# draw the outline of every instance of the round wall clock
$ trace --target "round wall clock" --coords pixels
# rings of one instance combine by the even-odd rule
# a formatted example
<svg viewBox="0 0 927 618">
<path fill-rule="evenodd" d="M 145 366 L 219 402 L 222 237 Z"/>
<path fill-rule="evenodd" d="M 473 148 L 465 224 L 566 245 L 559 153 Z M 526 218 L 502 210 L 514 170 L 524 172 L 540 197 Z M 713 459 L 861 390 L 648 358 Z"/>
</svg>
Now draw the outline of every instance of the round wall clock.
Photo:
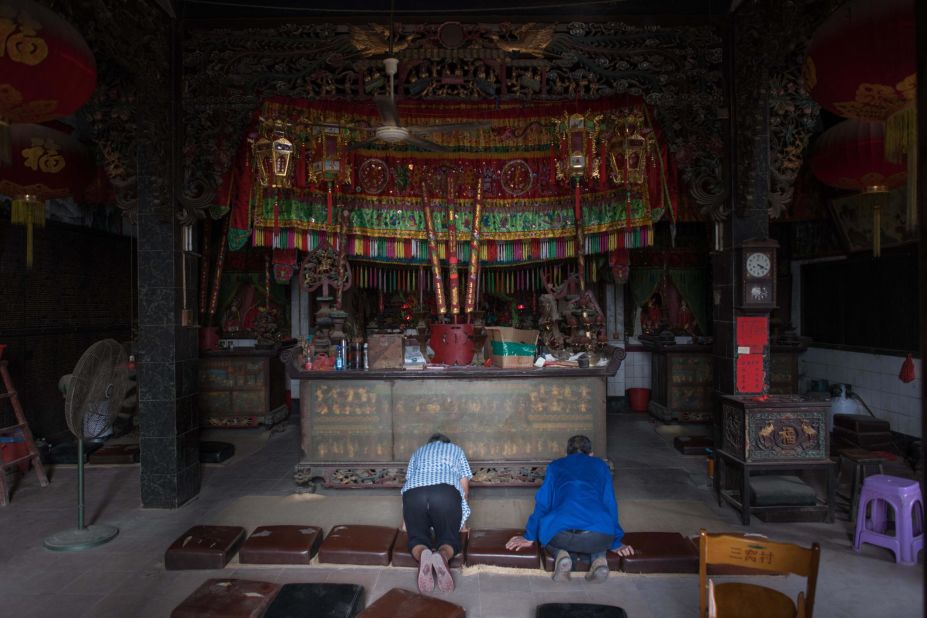
<svg viewBox="0 0 927 618">
<path fill-rule="evenodd" d="M 752 253 L 747 256 L 745 266 L 747 274 L 754 278 L 762 278 L 769 274 L 771 267 L 770 256 L 766 253 L 755 252 L 757 253 Z"/>
</svg>

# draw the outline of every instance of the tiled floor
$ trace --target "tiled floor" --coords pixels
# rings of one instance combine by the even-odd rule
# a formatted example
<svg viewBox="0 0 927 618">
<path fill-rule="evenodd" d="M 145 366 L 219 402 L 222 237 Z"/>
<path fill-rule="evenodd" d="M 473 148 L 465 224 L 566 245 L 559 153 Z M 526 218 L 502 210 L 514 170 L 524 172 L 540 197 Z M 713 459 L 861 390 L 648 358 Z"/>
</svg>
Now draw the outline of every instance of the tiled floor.
<svg viewBox="0 0 927 618">
<path fill-rule="evenodd" d="M 293 490 L 290 476 L 296 457 L 296 429 L 272 437 L 265 448 L 251 456 L 226 466 L 205 468 L 202 491 L 197 499 L 175 511 L 145 510 L 139 507 L 138 467 L 90 469 L 87 479 L 87 520 L 119 526 L 120 535 L 109 544 L 82 553 L 53 553 L 42 548 L 42 541 L 47 535 L 76 525 L 76 472 L 72 469 L 55 470 L 50 488 L 40 488 L 31 474 L 24 478 L 8 507 L 0 509 L 0 616 L 127 617 L 168 616 L 172 608 L 208 577 L 231 576 L 283 582 L 341 581 L 365 586 L 368 604 L 393 587 L 415 588 L 414 569 L 362 567 L 255 568 L 229 567 L 220 571 L 165 572 L 162 553 L 168 544 L 194 523 L 210 523 L 232 500 L 251 495 L 285 495 Z M 673 429 L 657 425 L 644 416 L 627 413 L 609 416 L 609 456 L 616 466 L 616 485 L 622 522 L 626 530 L 675 530 L 694 535 L 701 526 L 713 530 L 742 530 L 736 515 L 729 507 L 718 507 L 706 484 L 704 460 L 680 455 L 671 447 Z M 444 597 L 465 607 L 470 618 L 530 618 L 539 603 L 579 601 L 621 605 L 631 618 L 658 618 L 696 615 L 698 602 L 697 575 L 636 576 L 615 574 L 603 585 L 587 584 L 582 578 L 557 586 L 541 571 L 531 574 L 466 571 L 456 576 L 457 591 Z M 764 524 L 755 520 L 750 530 L 778 539 L 806 544 L 817 540 L 823 547 L 815 617 L 870 616 L 915 617 L 923 614 L 922 595 L 923 567 L 897 567 L 887 551 L 866 545 L 859 555 L 850 548 L 851 527 L 840 514 L 835 524 Z M 778 577 L 768 579 L 769 584 L 794 594 L 803 587 L 803 579 Z M 474 498 L 485 492 L 504 492 L 517 497 L 531 496 L 530 490 L 474 489 Z"/>
</svg>

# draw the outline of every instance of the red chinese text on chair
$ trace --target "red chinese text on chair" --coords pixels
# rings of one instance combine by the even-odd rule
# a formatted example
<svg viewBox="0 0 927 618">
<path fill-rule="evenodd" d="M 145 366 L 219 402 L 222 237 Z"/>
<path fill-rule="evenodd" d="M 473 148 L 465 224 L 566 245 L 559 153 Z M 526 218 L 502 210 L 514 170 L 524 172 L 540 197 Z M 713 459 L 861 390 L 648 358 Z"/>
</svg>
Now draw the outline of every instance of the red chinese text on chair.
<svg viewBox="0 0 927 618">
<path fill-rule="evenodd" d="M 762 537 L 722 534 L 708 534 L 703 528 L 699 538 L 699 550 L 700 618 L 708 616 L 722 618 L 749 616 L 756 618 L 774 618 L 785 617 L 812 618 L 821 546 L 815 542 L 810 548 L 785 543 L 771 542 Z M 781 573 L 786 571 L 807 578 L 805 593 L 800 592 L 795 603 L 786 595 L 774 589 L 763 586 L 730 582 L 709 585 L 707 573 L 709 563 L 745 567 Z"/>
</svg>

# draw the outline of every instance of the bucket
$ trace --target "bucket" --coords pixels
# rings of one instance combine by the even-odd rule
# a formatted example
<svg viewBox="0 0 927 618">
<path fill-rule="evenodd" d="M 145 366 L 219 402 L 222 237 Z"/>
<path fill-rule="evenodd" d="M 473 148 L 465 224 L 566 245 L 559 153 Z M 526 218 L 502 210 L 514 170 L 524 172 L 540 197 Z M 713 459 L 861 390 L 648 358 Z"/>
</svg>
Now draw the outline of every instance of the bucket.
<svg viewBox="0 0 927 618">
<path fill-rule="evenodd" d="M 648 412 L 649 401 L 651 392 L 650 388 L 631 388 L 626 390 L 626 392 L 629 402 L 630 409 L 635 412 Z"/>
<path fill-rule="evenodd" d="M 473 324 L 467 324 L 456 325 L 450 324 L 432 324 L 431 331 L 430 345 L 435 353 L 431 362 L 440 364 L 466 366 L 472 362 L 475 349 L 472 338 L 473 332 Z"/>
</svg>

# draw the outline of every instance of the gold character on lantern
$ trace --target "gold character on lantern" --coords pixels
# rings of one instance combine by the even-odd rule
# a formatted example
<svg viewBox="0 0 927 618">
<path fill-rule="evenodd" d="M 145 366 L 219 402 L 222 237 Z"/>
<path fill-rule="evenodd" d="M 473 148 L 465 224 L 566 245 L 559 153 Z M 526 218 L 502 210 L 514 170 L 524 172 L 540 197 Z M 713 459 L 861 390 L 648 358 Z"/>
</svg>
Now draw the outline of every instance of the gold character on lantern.
<svg viewBox="0 0 927 618">
<path fill-rule="evenodd" d="M 43 38 L 36 36 L 41 24 L 30 17 L 22 10 L 15 21 L 10 13 L 0 16 L 0 57 L 7 53 L 12 61 L 32 66 L 39 64 L 48 56 L 48 45 Z"/>
<path fill-rule="evenodd" d="M 64 156 L 59 153 L 60 146 L 51 139 L 32 138 L 32 147 L 22 150 L 21 153 L 24 159 L 24 165 L 35 171 L 54 174 L 58 173 L 66 167 L 66 161 Z"/>
</svg>

